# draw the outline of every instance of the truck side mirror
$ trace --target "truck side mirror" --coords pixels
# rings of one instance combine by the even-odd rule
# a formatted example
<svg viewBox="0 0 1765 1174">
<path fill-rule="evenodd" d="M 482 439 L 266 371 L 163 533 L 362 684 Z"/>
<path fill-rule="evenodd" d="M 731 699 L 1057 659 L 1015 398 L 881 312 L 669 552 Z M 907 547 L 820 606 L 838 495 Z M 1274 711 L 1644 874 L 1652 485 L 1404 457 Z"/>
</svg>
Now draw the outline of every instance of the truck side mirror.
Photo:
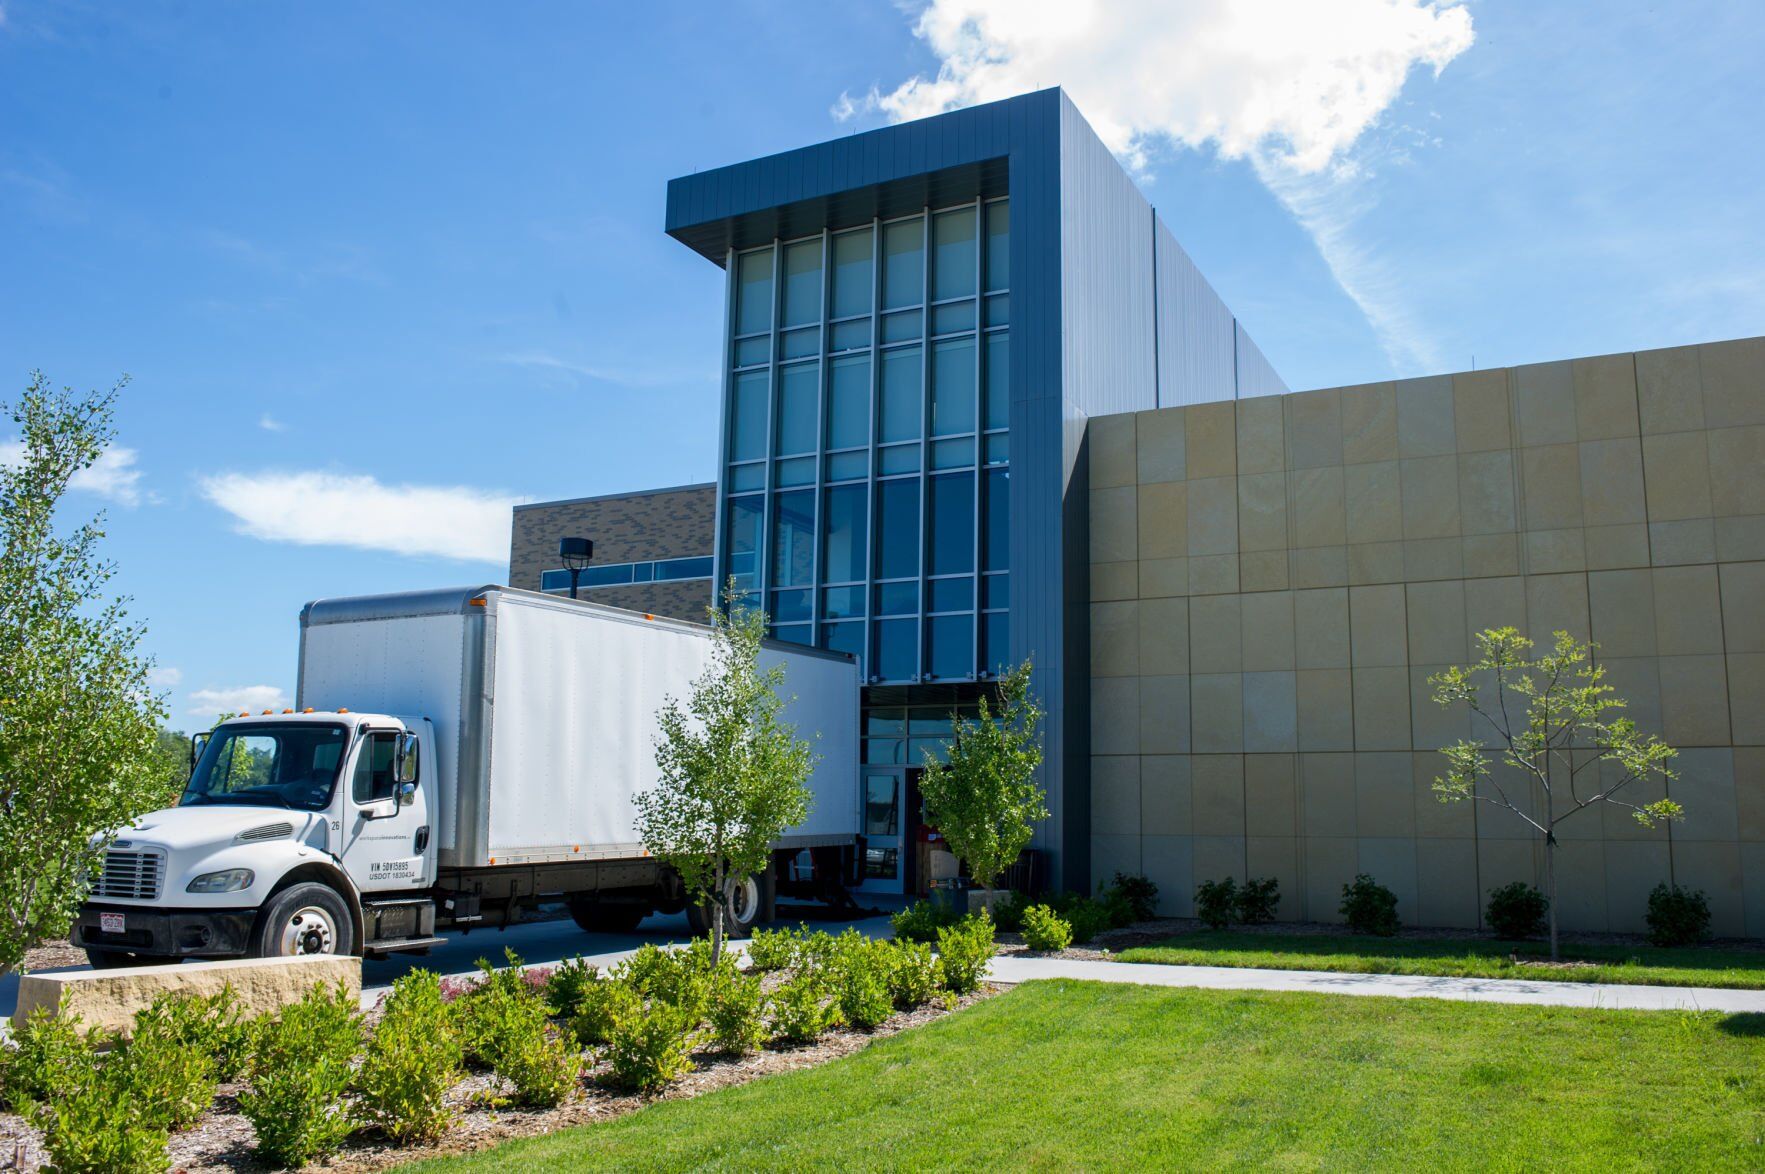
<svg viewBox="0 0 1765 1174">
<path fill-rule="evenodd" d="M 398 736 L 395 752 L 394 774 L 395 781 L 401 788 L 408 783 L 413 789 L 418 777 L 419 755 L 419 739 L 415 734 L 405 733 Z M 403 802 L 408 803 L 409 799 L 404 797 Z"/>
<path fill-rule="evenodd" d="M 188 762 L 187 779 L 192 776 L 210 737 L 210 732 L 198 732 L 191 736 Z"/>
</svg>

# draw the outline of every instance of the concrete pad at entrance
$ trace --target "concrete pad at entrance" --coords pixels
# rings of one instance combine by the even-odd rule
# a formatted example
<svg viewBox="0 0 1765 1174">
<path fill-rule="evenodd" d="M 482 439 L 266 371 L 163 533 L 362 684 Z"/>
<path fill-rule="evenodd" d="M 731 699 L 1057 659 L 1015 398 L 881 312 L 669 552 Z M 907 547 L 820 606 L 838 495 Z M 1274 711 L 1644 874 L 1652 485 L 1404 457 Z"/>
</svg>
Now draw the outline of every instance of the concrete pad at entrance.
<svg viewBox="0 0 1765 1174">
<path fill-rule="evenodd" d="M 231 987 L 248 1016 L 274 1011 L 305 996 L 316 984 L 331 988 L 340 983 L 359 998 L 361 983 L 360 958 L 319 955 L 266 959 L 248 959 L 103 970 L 77 970 L 25 975 L 20 981 L 13 1023 L 15 1027 L 40 1010 L 59 1016 L 79 1014 L 83 1026 L 125 1035 L 132 1028 L 134 1014 L 167 992 L 207 996 Z"/>
<path fill-rule="evenodd" d="M 1765 991 L 1706 988 L 1368 974 L 1130 963 L 1011 955 L 995 958 L 988 978 L 1005 985 L 1048 978 L 1228 990 L 1297 991 L 1327 994 L 1563 1006 L 1597 1009 L 1720 1011 L 1726 1013 L 1765 1013 Z"/>
</svg>

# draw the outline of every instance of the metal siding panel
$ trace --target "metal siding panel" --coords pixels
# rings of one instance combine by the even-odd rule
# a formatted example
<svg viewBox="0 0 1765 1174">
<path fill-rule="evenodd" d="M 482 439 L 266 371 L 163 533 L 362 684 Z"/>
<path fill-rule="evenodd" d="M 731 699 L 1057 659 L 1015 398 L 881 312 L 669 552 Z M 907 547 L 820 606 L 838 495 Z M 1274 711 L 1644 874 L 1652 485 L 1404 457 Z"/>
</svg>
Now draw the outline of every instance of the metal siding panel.
<svg viewBox="0 0 1765 1174">
<path fill-rule="evenodd" d="M 1291 391 L 1254 342 L 1239 323 L 1234 322 L 1239 398 L 1283 394 Z"/>
<path fill-rule="evenodd" d="M 1235 323 L 1230 311 L 1208 283 L 1164 223 L 1159 220 L 1154 231 L 1157 248 L 1159 385 L 1157 406 L 1172 406 L 1230 399 L 1235 397 Z"/>
</svg>

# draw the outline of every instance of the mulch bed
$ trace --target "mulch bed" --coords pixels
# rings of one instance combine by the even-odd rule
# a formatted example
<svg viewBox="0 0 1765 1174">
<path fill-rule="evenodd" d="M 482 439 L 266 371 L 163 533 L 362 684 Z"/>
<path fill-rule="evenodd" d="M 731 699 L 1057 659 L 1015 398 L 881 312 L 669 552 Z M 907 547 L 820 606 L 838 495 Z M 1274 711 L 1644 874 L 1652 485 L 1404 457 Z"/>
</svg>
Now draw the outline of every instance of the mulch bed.
<svg viewBox="0 0 1765 1174">
<path fill-rule="evenodd" d="M 421 1158 L 476 1151 L 507 1140 L 553 1132 L 563 1128 L 618 1118 L 654 1100 L 689 1098 L 765 1076 L 810 1067 L 859 1051 L 874 1041 L 928 1023 L 1003 990 L 991 984 L 948 1009 L 940 1003 L 897 1014 L 869 1033 L 842 1028 L 829 1032 L 813 1045 L 766 1051 L 746 1057 L 695 1054 L 696 1070 L 657 1097 L 645 1099 L 603 1085 L 608 1066 L 601 1064 L 587 1070 L 580 1095 L 554 1109 L 532 1110 L 494 1105 L 502 1083 L 488 1072 L 473 1072 L 450 1092 L 448 1102 L 458 1116 L 450 1131 L 435 1145 L 397 1148 L 367 1133 L 355 1138 L 330 1160 L 308 1169 L 355 1172 L 382 1170 Z M 256 1136 L 250 1122 L 237 1112 L 238 1085 L 222 1085 L 212 1110 L 194 1129 L 172 1136 L 168 1148 L 173 1170 L 193 1174 L 273 1170 L 252 1152 Z M 17 1115 L 0 1113 L 0 1170 L 40 1171 L 48 1160 L 37 1131 Z"/>
</svg>

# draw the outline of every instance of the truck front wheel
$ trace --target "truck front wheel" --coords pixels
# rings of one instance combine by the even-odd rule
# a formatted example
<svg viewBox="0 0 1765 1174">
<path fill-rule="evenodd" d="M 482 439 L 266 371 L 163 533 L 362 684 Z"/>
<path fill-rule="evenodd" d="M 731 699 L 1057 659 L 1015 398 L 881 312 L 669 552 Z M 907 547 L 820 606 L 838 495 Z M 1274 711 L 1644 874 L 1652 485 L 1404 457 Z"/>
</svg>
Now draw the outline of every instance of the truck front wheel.
<svg viewBox="0 0 1765 1174">
<path fill-rule="evenodd" d="M 354 922 L 348 903 L 334 890 L 323 884 L 307 882 L 293 885 L 273 896 L 265 908 L 256 930 L 253 953 L 257 957 L 276 957 L 304 955 L 349 954 L 354 938 Z"/>
</svg>

